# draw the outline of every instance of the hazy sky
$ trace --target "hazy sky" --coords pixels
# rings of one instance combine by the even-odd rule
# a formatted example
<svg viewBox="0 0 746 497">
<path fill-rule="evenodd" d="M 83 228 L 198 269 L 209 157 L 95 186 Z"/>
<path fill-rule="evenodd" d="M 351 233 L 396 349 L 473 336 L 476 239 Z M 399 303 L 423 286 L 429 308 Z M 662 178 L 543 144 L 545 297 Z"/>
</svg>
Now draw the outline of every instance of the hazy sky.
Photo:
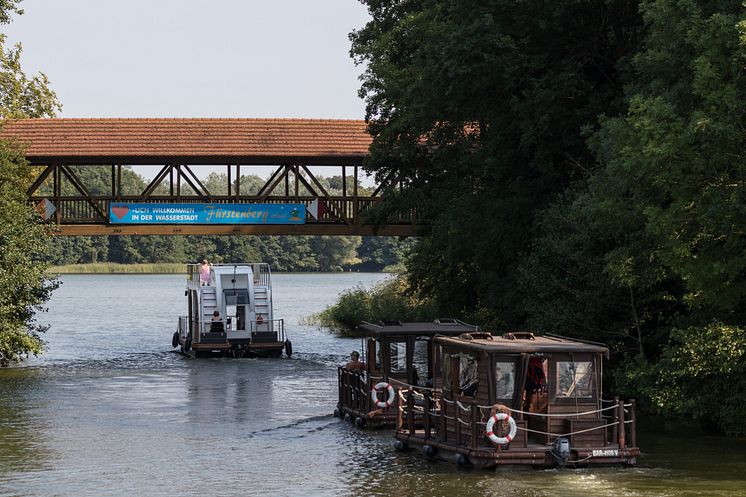
<svg viewBox="0 0 746 497">
<path fill-rule="evenodd" d="M 348 32 L 363 26 L 369 18 L 365 7 L 355 0 L 24 0 L 20 6 L 26 11 L 0 30 L 8 35 L 8 43 L 23 43 L 22 63 L 26 74 L 45 72 L 64 107 L 59 117 L 259 117 L 364 118 L 364 103 L 356 96 L 362 67 L 355 67 L 349 56 Z"/>
</svg>

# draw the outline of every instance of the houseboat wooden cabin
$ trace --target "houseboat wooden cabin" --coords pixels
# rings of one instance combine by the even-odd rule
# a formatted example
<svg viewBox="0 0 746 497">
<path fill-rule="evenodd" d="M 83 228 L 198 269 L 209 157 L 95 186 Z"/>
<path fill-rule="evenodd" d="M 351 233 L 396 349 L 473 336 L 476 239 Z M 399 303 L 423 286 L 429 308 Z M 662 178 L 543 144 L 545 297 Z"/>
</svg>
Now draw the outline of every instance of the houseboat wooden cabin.
<svg viewBox="0 0 746 497">
<path fill-rule="evenodd" d="M 284 349 L 289 357 L 292 353 L 292 345 L 285 335 L 284 319 L 275 319 L 273 312 L 273 299 L 270 267 L 264 263 L 239 263 L 235 264 L 204 265 L 190 264 L 187 268 L 187 287 L 185 293 L 187 301 L 187 315 L 179 317 L 177 330 L 172 337 L 172 347 L 180 347 L 183 353 L 196 357 L 219 356 L 242 357 L 254 356 L 279 357 Z"/>
<path fill-rule="evenodd" d="M 478 331 L 477 327 L 452 319 L 440 319 L 433 322 L 413 322 L 409 323 L 393 322 L 375 324 L 363 322 L 357 327 L 364 340 L 364 370 L 358 371 L 342 367 L 338 368 L 339 401 L 334 415 L 352 420 L 359 426 L 381 427 L 386 426 L 395 427 L 398 409 L 398 396 L 394 394 L 397 389 L 410 387 L 427 388 L 432 386 L 439 365 L 434 352 L 432 340 L 435 335 L 453 336 Z"/>
<path fill-rule="evenodd" d="M 602 360 L 609 350 L 601 345 L 551 336 L 539 337 L 529 333 L 508 333 L 502 336 L 472 333 L 454 337 L 438 336 L 433 340 L 443 366 L 436 374 L 436 383 L 441 384 L 440 390 L 419 392 L 413 389 L 401 392 L 396 434 L 398 449 L 416 448 L 428 456 L 483 468 L 504 465 L 524 465 L 537 467 L 611 465 L 634 465 L 639 452 L 636 442 L 635 401 L 601 400 Z"/>
</svg>

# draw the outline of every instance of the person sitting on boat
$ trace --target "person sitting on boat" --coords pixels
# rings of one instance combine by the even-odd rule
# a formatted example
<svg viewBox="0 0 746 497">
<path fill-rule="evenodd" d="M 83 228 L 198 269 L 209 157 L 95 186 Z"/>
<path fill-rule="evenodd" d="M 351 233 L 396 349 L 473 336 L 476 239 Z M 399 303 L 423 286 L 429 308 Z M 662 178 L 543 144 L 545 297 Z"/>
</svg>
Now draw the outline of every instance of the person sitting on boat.
<svg viewBox="0 0 746 497">
<path fill-rule="evenodd" d="M 208 260 L 205 258 L 199 268 L 200 278 L 200 282 L 202 286 L 210 286 L 210 266 Z"/>
<path fill-rule="evenodd" d="M 352 351 L 351 356 L 351 360 L 345 364 L 345 368 L 354 371 L 365 371 L 365 363 L 359 360 L 360 354 L 356 351 Z"/>
<path fill-rule="evenodd" d="M 219 311 L 215 310 L 213 314 L 210 330 L 212 332 L 224 332 L 224 325 L 220 316 Z"/>
</svg>

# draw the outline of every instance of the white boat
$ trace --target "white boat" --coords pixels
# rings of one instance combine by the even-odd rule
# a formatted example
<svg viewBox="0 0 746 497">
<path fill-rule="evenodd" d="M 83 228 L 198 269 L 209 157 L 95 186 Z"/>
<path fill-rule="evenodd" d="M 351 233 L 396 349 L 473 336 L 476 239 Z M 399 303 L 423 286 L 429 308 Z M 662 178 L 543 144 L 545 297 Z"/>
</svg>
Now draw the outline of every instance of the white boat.
<svg viewBox="0 0 746 497">
<path fill-rule="evenodd" d="M 275 319 L 273 312 L 273 301 L 270 266 L 265 263 L 210 264 L 208 274 L 206 266 L 201 278 L 199 264 L 188 264 L 187 269 L 187 285 L 185 293 L 187 300 L 187 315 L 179 317 L 177 331 L 173 334 L 172 343 L 174 348 L 179 347 L 182 352 L 193 357 L 228 356 L 233 357 L 280 357 L 284 349 L 287 356 L 292 356 L 292 345 L 285 335 L 284 319 Z"/>
</svg>

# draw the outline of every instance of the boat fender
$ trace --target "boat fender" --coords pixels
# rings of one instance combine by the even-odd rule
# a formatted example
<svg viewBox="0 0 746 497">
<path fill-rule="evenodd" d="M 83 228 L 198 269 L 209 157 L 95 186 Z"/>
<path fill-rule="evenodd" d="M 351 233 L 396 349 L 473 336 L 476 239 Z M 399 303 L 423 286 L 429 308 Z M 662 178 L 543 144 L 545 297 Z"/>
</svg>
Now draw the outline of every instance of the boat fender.
<svg viewBox="0 0 746 497">
<path fill-rule="evenodd" d="M 371 393 L 371 398 L 376 407 L 381 408 L 381 409 L 390 407 L 393 403 L 395 398 L 395 392 L 393 387 L 389 383 L 385 382 L 379 382 L 372 388 Z M 386 389 L 388 393 L 388 397 L 386 401 L 378 401 L 378 389 Z"/>
<path fill-rule="evenodd" d="M 431 445 L 423 445 L 423 450 L 426 456 L 430 458 L 434 457 L 437 453 L 437 448 Z"/>
<path fill-rule="evenodd" d="M 360 428 L 364 428 L 366 425 L 366 420 L 362 417 L 356 417 L 355 422 L 356 425 Z"/>
<path fill-rule="evenodd" d="M 191 349 L 191 345 L 192 341 L 191 336 L 187 336 L 187 337 L 183 346 L 183 350 L 186 352 L 187 352 Z"/>
<path fill-rule="evenodd" d="M 460 453 L 456 455 L 456 463 L 460 466 L 466 466 L 470 464 L 470 461 L 468 457 L 464 454 Z"/>
<path fill-rule="evenodd" d="M 514 439 L 517 432 L 517 426 L 514 419 L 510 415 L 503 412 L 499 412 L 492 416 L 491 416 L 487 422 L 485 429 L 485 433 L 491 442 L 498 445 L 505 445 L 509 443 Z M 504 421 L 504 419 L 508 421 L 510 427 L 509 434 L 503 437 L 499 437 L 493 432 L 494 424 L 498 421 Z"/>
<path fill-rule="evenodd" d="M 172 347 L 175 348 L 179 345 L 179 332 L 177 331 L 175 332 L 174 333 L 172 339 Z"/>
<path fill-rule="evenodd" d="M 400 451 L 404 451 L 408 449 L 409 448 L 407 443 L 403 441 L 397 440 L 396 440 L 394 444 L 395 450 Z"/>
<path fill-rule="evenodd" d="M 292 344 L 290 340 L 286 340 L 285 343 L 285 352 L 287 357 L 291 357 L 293 352 L 292 348 Z"/>
</svg>

